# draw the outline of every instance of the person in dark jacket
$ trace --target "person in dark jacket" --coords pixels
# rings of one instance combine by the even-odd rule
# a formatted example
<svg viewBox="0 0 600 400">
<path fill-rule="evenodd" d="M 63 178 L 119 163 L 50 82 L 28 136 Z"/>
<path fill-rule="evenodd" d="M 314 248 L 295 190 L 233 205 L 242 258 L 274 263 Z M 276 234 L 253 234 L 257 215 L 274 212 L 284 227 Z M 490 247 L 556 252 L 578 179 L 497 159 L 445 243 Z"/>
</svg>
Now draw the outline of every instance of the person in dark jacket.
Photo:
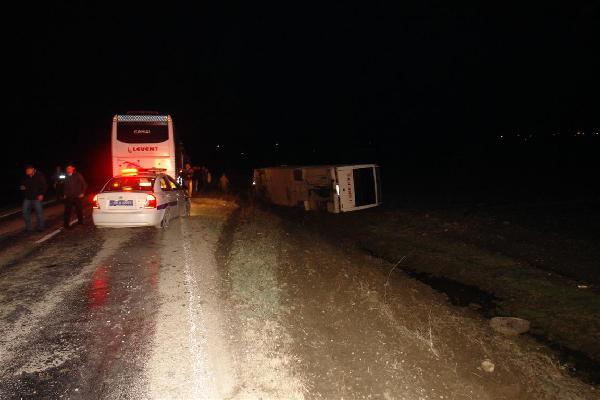
<svg viewBox="0 0 600 400">
<path fill-rule="evenodd" d="M 20 189 L 24 195 L 22 211 L 26 229 L 28 232 L 32 231 L 31 216 L 32 207 L 35 210 L 37 222 L 37 230 L 41 232 L 44 230 L 44 222 L 42 202 L 47 189 L 47 185 L 46 180 L 42 174 L 35 169 L 33 165 L 25 165 L 25 175 L 21 182 Z"/>
<path fill-rule="evenodd" d="M 81 174 L 76 171 L 74 166 L 70 164 L 66 168 L 66 177 L 63 186 L 64 212 L 64 228 L 70 228 L 70 220 L 73 207 L 75 207 L 79 225 L 83 224 L 83 207 L 82 203 L 87 187 L 87 183 Z"/>
<path fill-rule="evenodd" d="M 188 196 L 192 198 L 193 192 L 193 185 L 194 173 L 194 169 L 192 168 L 190 163 L 186 163 L 182 175 L 184 183 L 184 186 L 188 192 Z"/>
</svg>

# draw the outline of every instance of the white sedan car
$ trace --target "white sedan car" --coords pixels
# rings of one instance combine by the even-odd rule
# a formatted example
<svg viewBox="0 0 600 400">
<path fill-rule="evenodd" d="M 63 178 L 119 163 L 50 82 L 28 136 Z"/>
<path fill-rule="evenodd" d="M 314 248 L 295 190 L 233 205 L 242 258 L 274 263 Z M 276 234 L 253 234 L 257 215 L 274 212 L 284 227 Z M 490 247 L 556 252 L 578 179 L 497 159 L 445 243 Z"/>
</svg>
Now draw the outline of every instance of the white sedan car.
<svg viewBox="0 0 600 400">
<path fill-rule="evenodd" d="M 93 199 L 93 220 L 95 225 L 101 227 L 121 227 L 154 226 L 160 228 L 167 228 L 170 220 L 176 217 L 189 216 L 190 210 L 190 200 L 185 190 L 170 176 L 162 173 L 140 173 L 128 175 L 116 176 L 108 181 L 103 188 Z"/>
</svg>

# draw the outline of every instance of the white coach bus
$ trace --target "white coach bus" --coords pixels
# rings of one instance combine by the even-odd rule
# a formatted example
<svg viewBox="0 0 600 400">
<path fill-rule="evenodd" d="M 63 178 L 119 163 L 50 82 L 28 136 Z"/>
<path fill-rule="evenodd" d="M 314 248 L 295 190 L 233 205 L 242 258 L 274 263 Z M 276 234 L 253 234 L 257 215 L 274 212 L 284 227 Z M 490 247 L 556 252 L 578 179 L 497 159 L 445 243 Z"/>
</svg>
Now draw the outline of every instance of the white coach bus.
<svg viewBox="0 0 600 400">
<path fill-rule="evenodd" d="M 157 169 L 164 170 L 170 177 L 176 177 L 178 170 L 182 168 L 182 162 L 183 156 L 174 135 L 172 116 L 151 112 L 127 112 L 129 113 L 114 116 L 112 127 L 112 156 L 113 176 L 121 175 L 123 170 L 132 169 Z"/>
</svg>

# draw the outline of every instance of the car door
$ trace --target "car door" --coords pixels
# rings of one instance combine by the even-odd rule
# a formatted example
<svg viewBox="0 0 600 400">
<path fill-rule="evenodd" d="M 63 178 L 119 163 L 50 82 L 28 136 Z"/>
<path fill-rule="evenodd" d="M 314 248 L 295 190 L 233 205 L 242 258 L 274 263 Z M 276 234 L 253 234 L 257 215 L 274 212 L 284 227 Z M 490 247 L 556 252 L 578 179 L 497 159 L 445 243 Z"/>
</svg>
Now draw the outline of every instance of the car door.
<svg viewBox="0 0 600 400">
<path fill-rule="evenodd" d="M 171 219 L 175 216 L 177 211 L 173 206 L 176 204 L 176 199 L 174 199 L 174 195 L 169 182 L 168 181 L 165 176 L 161 176 L 159 179 L 160 188 L 161 192 L 161 204 L 166 204 L 165 210 L 168 210 L 169 215 L 169 219 Z"/>
<path fill-rule="evenodd" d="M 184 205 L 185 197 L 182 191 L 179 186 L 174 179 L 170 176 L 166 176 L 168 182 L 170 186 L 171 190 L 174 195 L 174 199 L 177 203 L 176 208 L 178 217 L 184 215 Z"/>
</svg>

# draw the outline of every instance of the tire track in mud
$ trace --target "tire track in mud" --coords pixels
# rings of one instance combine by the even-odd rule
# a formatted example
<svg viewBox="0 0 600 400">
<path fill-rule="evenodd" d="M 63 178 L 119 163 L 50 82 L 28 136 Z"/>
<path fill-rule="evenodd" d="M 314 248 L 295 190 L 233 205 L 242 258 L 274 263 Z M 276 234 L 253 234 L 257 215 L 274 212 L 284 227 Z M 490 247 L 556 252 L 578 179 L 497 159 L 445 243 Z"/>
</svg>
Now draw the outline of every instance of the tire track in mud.
<svg viewBox="0 0 600 400">
<path fill-rule="evenodd" d="M 223 272 L 227 272 L 227 265 L 234 242 L 234 235 L 242 221 L 242 207 L 238 207 L 230 214 L 223 226 L 218 241 L 217 248 L 215 255 L 219 269 Z"/>
</svg>

